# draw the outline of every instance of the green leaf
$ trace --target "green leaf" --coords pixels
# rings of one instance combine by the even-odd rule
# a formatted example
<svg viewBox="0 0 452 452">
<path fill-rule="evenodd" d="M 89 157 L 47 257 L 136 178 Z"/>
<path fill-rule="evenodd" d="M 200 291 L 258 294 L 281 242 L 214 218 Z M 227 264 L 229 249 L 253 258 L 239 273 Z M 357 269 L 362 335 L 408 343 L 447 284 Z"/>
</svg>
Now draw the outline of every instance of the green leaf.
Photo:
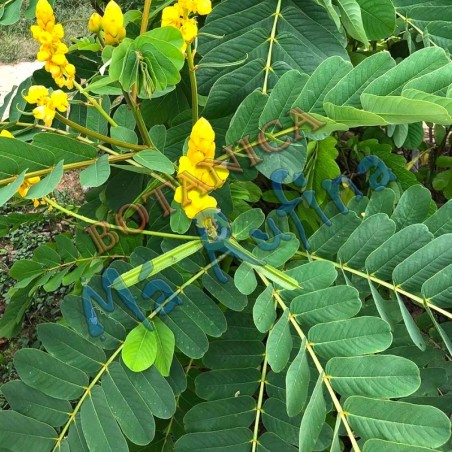
<svg viewBox="0 0 452 452">
<path fill-rule="evenodd" d="M 184 417 L 184 423 L 185 429 L 188 433 L 197 432 L 210 432 L 220 430 L 228 430 L 240 427 L 249 427 L 255 418 L 256 402 L 251 396 L 240 396 L 208 402 L 204 402 L 194 406 L 188 411 Z"/>
<path fill-rule="evenodd" d="M 184 304 L 179 308 L 189 315 L 192 320 L 201 328 L 204 333 L 210 336 L 219 337 L 227 330 L 227 323 L 224 315 L 219 306 L 201 289 L 194 285 L 190 285 L 184 289 L 184 294 L 179 294 Z"/>
<path fill-rule="evenodd" d="M 1 391 L 5 397 L 9 404 L 11 409 L 20 413 L 26 416 L 31 417 L 54 427 L 59 427 L 67 422 L 71 410 L 71 406 L 69 402 L 65 400 L 58 400 L 28 386 L 21 381 L 11 381 L 1 386 Z"/>
<path fill-rule="evenodd" d="M 323 393 L 323 376 L 320 374 L 308 404 L 304 413 L 300 427 L 299 438 L 299 447 L 301 452 L 311 452 L 313 449 L 318 439 L 324 423 L 326 415 L 326 405 Z"/>
<path fill-rule="evenodd" d="M 174 335 L 170 329 L 159 319 L 155 317 L 154 322 L 155 331 L 154 332 L 156 339 L 157 349 L 157 353 L 154 364 L 158 371 L 165 377 L 169 376 L 174 354 L 175 340 Z"/>
<path fill-rule="evenodd" d="M 266 431 L 273 433 L 284 439 L 285 442 L 298 446 L 299 440 L 299 427 L 302 420 L 300 415 L 293 417 L 289 417 L 286 411 L 286 407 L 283 401 L 275 398 L 270 398 L 265 401 L 263 408 L 262 419 Z"/>
<path fill-rule="evenodd" d="M 452 233 L 452 201 L 450 201 L 445 204 L 424 222 L 435 237 L 435 238 L 446 233 Z"/>
<path fill-rule="evenodd" d="M 350 36 L 368 46 L 369 42 L 365 32 L 361 12 L 360 6 L 356 0 L 338 0 L 339 10 L 340 8 L 342 22 Z"/>
<path fill-rule="evenodd" d="M 395 224 L 386 214 L 382 213 L 373 215 L 364 221 L 355 229 L 342 247 L 338 250 L 338 258 L 341 263 L 353 268 L 358 269 L 364 268 L 365 262 L 368 256 L 376 249 L 390 238 L 394 233 L 396 229 Z"/>
<path fill-rule="evenodd" d="M 261 341 L 255 340 L 249 340 L 245 341 L 239 340 L 222 340 L 211 343 L 208 351 L 202 360 L 205 366 L 211 369 L 230 369 L 235 368 L 258 367 L 263 361 L 265 352 L 265 348 Z"/>
<path fill-rule="evenodd" d="M 321 356 L 329 358 L 336 356 L 354 356 L 366 354 L 372 354 L 386 350 L 392 344 L 392 335 L 390 331 L 390 326 L 380 318 L 363 316 L 361 317 L 316 325 L 309 330 L 308 339 L 312 345 L 315 352 Z"/>
<path fill-rule="evenodd" d="M 346 286 L 336 286 L 319 290 L 295 297 L 290 306 L 291 313 L 295 316 L 298 322 L 302 325 L 312 326 L 320 323 L 324 323 L 336 320 L 344 320 L 354 316 L 361 310 L 361 301 L 359 297 L 359 293 L 354 287 Z"/>
<path fill-rule="evenodd" d="M 83 430 L 83 434 L 90 450 L 114 451 L 125 452 L 129 450 L 125 439 L 111 411 L 105 395 L 104 390 L 97 385 L 92 388 L 90 393 L 84 402 L 81 408 L 81 423 Z"/>
<path fill-rule="evenodd" d="M 391 0 L 380 0 L 377 2 L 370 0 L 357 0 L 358 3 L 361 9 L 363 23 L 366 34 L 369 40 L 377 40 L 384 39 L 392 35 L 396 26 L 396 17 L 394 5 Z"/>
<path fill-rule="evenodd" d="M 307 357 L 306 344 L 306 338 L 304 338 L 297 355 L 289 367 L 286 376 L 286 396 L 287 414 L 291 417 L 298 415 L 303 411 L 307 398 L 310 379 L 310 370 Z"/>
<path fill-rule="evenodd" d="M 258 387 L 261 379 L 261 372 L 257 369 L 248 368 L 244 369 L 224 369 L 205 372 L 198 375 L 195 380 L 196 390 L 196 394 L 203 399 L 210 400 L 233 397 L 238 393 L 241 395 L 254 395 L 255 391 Z"/>
<path fill-rule="evenodd" d="M 378 400 L 357 396 L 352 396 L 345 401 L 344 409 L 347 413 L 347 418 L 352 428 L 360 436 L 365 439 L 375 438 L 419 446 L 432 447 L 436 448 L 444 444 L 450 438 L 450 422 L 446 415 L 438 409 L 430 406 L 420 406 L 402 402 Z"/>
<path fill-rule="evenodd" d="M 418 51 L 387 72 L 369 85 L 363 92 L 366 93 L 381 96 L 396 96 L 401 94 L 404 85 L 410 81 L 441 67 L 449 63 L 449 59 L 444 51 L 439 48 L 426 48 Z"/>
<path fill-rule="evenodd" d="M 108 179 L 111 171 L 108 159 L 108 155 L 105 154 L 95 161 L 96 162 L 84 170 L 80 174 L 80 182 L 82 186 L 91 187 L 96 187 L 100 186 L 105 183 Z"/>
<path fill-rule="evenodd" d="M 204 450 L 208 451 L 217 449 L 226 450 L 232 449 L 238 452 L 249 452 L 249 445 L 253 437 L 253 433 L 248 428 L 236 428 L 222 431 L 191 433 L 182 436 L 176 443 L 175 450 L 186 451 L 194 451 Z"/>
<path fill-rule="evenodd" d="M 406 290 L 416 293 L 420 292 L 422 285 L 425 281 L 433 276 L 449 264 L 452 258 L 452 234 L 446 234 L 437 238 L 420 249 L 407 258 L 394 269 L 393 276 L 394 282 L 402 287 Z"/>
<path fill-rule="evenodd" d="M 102 379 L 102 389 L 104 390 L 107 402 L 125 435 L 134 443 L 140 445 L 145 445 L 150 443 L 154 437 L 155 431 L 155 423 L 151 411 L 132 384 L 127 374 L 121 365 L 114 361 L 109 367 Z"/>
<path fill-rule="evenodd" d="M 251 230 L 259 228 L 265 220 L 265 216 L 261 209 L 256 208 L 247 211 L 239 215 L 234 221 L 231 226 L 233 236 L 237 240 L 244 240 L 248 238 Z"/>
<path fill-rule="evenodd" d="M 53 191 L 57 186 L 61 180 L 63 176 L 63 166 L 64 162 L 62 159 L 55 167 L 50 174 L 38 183 L 32 186 L 25 197 L 28 199 L 34 199 L 43 197 L 47 195 Z"/>
<path fill-rule="evenodd" d="M 289 321 L 290 310 L 286 309 L 270 332 L 267 342 L 266 350 L 268 361 L 273 371 L 277 373 L 282 371 L 284 369 L 288 362 L 293 345 L 292 337 L 290 332 Z"/>
<path fill-rule="evenodd" d="M 371 439 L 366 441 L 364 445 L 363 452 L 431 452 L 435 450 L 433 449 L 416 446 L 412 446 L 405 444 L 398 443 L 376 439 Z"/>
<path fill-rule="evenodd" d="M 174 164 L 163 154 L 157 150 L 147 151 L 149 150 L 144 150 L 134 155 L 133 159 L 137 162 L 149 169 L 160 172 L 166 174 L 173 174 L 175 170 Z"/>
<path fill-rule="evenodd" d="M 91 376 L 95 375 L 106 361 L 106 356 L 102 349 L 98 347 L 69 328 L 60 324 L 52 323 L 47 323 L 38 325 L 38 337 L 46 349 L 50 354 L 66 363 L 79 369 Z"/>
<path fill-rule="evenodd" d="M 394 269 L 402 262 L 431 241 L 433 237 L 426 226 L 421 224 L 413 224 L 399 231 L 368 256 L 366 260 L 366 268 L 369 273 L 377 276 L 382 279 L 391 279 Z"/>
<path fill-rule="evenodd" d="M 331 257 L 336 255 L 341 246 L 345 243 L 354 230 L 360 225 L 361 221 L 354 212 L 350 212 L 345 215 L 340 213 L 335 216 L 331 219 L 331 226 L 324 224 L 310 237 L 309 241 L 314 254 L 324 257 Z"/>
<path fill-rule="evenodd" d="M 441 270 L 435 275 L 425 281 L 421 289 L 423 297 L 431 303 L 437 306 L 448 308 L 452 307 L 451 299 L 452 291 L 452 264 Z"/>
<path fill-rule="evenodd" d="M 156 358 L 158 345 L 156 335 L 154 331 L 150 331 L 143 323 L 141 323 L 131 331 L 127 336 L 121 354 L 122 358 L 129 369 L 135 372 L 141 372 L 149 368 L 154 362 Z"/>
<path fill-rule="evenodd" d="M 241 311 L 247 304 L 247 297 L 239 292 L 235 286 L 231 277 L 227 275 L 228 280 L 225 284 L 219 281 L 214 274 L 212 270 L 209 270 L 202 278 L 202 283 L 205 289 L 209 292 L 221 303 L 230 309 L 237 311 Z"/>
<path fill-rule="evenodd" d="M 269 331 L 277 317 L 275 307 L 275 302 L 273 298 L 273 287 L 271 284 L 265 288 L 265 289 L 257 298 L 255 303 L 253 306 L 253 319 L 257 329 L 262 333 Z"/>
<path fill-rule="evenodd" d="M 418 366 L 411 361 L 401 357 L 389 355 L 374 355 L 370 356 L 350 357 L 342 358 L 336 357 L 329 360 L 325 370 L 329 380 L 336 391 L 344 396 L 359 395 L 378 398 L 398 398 L 408 396 L 412 394 L 419 388 L 421 381 Z"/>
<path fill-rule="evenodd" d="M 162 419 L 168 419 L 172 417 L 176 410 L 176 404 L 174 394 L 169 384 L 157 370 L 154 366 L 143 372 L 136 373 L 131 371 L 123 366 L 124 370 L 132 384 L 138 392 L 155 417 Z"/>
<path fill-rule="evenodd" d="M 426 344 L 421 332 L 418 326 L 411 315 L 406 306 L 404 302 L 398 292 L 396 292 L 396 296 L 402 315 L 404 323 L 413 342 L 420 350 L 424 351 L 426 348 Z"/>
<path fill-rule="evenodd" d="M 373 215 L 380 213 L 384 213 L 388 215 L 391 215 L 393 211 L 395 200 L 395 193 L 392 189 L 385 188 L 384 189 L 373 193 L 366 208 L 364 218 L 367 218 Z"/>
<path fill-rule="evenodd" d="M 26 171 L 28 170 L 24 170 L 14 181 L 4 187 L 0 189 L 0 207 L 4 205 L 19 189 L 25 179 Z"/>
<path fill-rule="evenodd" d="M 235 285 L 240 292 L 245 295 L 249 295 L 255 291 L 257 287 L 257 280 L 253 268 L 249 266 L 243 261 L 236 270 L 234 274 L 234 281 Z"/>
<path fill-rule="evenodd" d="M 21 452 L 25 450 L 32 450 L 38 452 L 46 452 L 51 449 L 55 444 L 55 439 L 58 435 L 54 429 L 45 423 L 30 418 L 11 410 L 0 411 L 0 435 L 2 439 L 2 449 L 15 452 Z"/>
<path fill-rule="evenodd" d="M 175 338 L 175 344 L 177 348 L 190 358 L 197 359 L 202 358 L 208 349 L 209 345 L 208 339 L 203 331 L 190 315 L 193 311 L 186 313 L 183 306 L 181 306 L 173 311 L 171 315 L 163 317 L 162 320 L 173 333 Z"/>
<path fill-rule="evenodd" d="M 45 394 L 58 399 L 69 400 L 78 398 L 83 393 L 84 388 L 88 386 L 88 378 L 86 374 L 79 370 L 61 361 L 42 351 L 35 349 L 21 349 L 14 355 L 14 364 L 18 373 L 21 378 L 27 385 L 39 390 Z"/>
<path fill-rule="evenodd" d="M 309 168 L 308 184 L 307 188 L 315 191 L 316 195 L 316 199 L 319 204 L 323 203 L 327 197 L 327 193 L 323 186 L 323 181 L 336 178 L 340 173 L 340 169 L 336 162 L 339 153 L 336 148 L 337 140 L 333 137 L 327 137 L 324 140 L 317 142 L 317 146 L 314 151 L 314 156 L 311 156 L 308 162 L 307 168 Z"/>
</svg>

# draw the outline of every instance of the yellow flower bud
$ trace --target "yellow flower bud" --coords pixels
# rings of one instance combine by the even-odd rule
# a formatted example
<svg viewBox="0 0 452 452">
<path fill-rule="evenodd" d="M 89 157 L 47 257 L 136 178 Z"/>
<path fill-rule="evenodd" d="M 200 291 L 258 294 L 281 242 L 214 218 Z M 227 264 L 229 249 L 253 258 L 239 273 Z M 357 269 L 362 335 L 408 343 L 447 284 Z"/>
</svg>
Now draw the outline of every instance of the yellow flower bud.
<svg viewBox="0 0 452 452">
<path fill-rule="evenodd" d="M 9 131 L 5 130 L 2 130 L 0 133 L 0 137 L 14 138 L 14 134 L 13 136 Z"/>
<path fill-rule="evenodd" d="M 37 19 L 45 23 L 49 21 L 54 21 L 53 9 L 52 8 L 50 4 L 47 0 L 38 0 L 36 7 L 36 15 Z"/>
<path fill-rule="evenodd" d="M 112 0 L 107 4 L 102 21 L 102 27 L 104 30 L 106 35 L 110 35 L 108 40 L 116 39 L 116 43 L 120 42 L 119 34 L 123 35 L 122 40 L 126 33 L 122 31 L 124 22 L 124 18 L 121 9 L 117 3 Z"/>
<path fill-rule="evenodd" d="M 93 33 L 98 33 L 102 28 L 102 16 L 101 16 L 97 13 L 93 13 L 90 18 L 89 21 L 88 26 L 89 30 Z"/>
<path fill-rule="evenodd" d="M 29 88 L 28 94 L 27 96 L 23 96 L 26 101 L 31 104 L 36 104 L 39 106 L 44 105 L 44 103 L 49 93 L 48 89 L 44 86 L 40 85 L 34 85 Z"/>
<path fill-rule="evenodd" d="M 201 15 L 206 15 L 211 13 L 212 9 L 211 0 L 196 0 L 196 12 Z"/>
<path fill-rule="evenodd" d="M 198 28 L 195 20 L 193 19 L 189 19 L 185 20 L 180 30 L 182 34 L 184 41 L 188 43 L 192 42 L 196 37 L 198 33 Z"/>
</svg>

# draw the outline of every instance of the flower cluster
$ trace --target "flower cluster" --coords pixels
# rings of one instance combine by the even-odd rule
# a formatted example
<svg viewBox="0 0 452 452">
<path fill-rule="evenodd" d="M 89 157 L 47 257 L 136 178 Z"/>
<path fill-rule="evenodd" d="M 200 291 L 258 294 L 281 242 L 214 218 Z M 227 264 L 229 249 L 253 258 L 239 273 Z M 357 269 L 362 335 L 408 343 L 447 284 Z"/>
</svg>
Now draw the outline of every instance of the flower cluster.
<svg viewBox="0 0 452 452">
<path fill-rule="evenodd" d="M 67 61 L 66 55 L 68 48 L 61 40 L 64 36 L 64 30 L 62 24 L 56 24 L 56 22 L 52 7 L 47 0 L 38 0 L 36 8 L 36 13 L 37 25 L 31 26 L 31 31 L 34 39 L 38 41 L 41 45 L 36 57 L 40 61 L 45 62 L 45 70 L 50 73 L 59 87 L 65 86 L 70 89 L 72 89 L 75 76 L 75 67 Z"/>
<path fill-rule="evenodd" d="M 56 110 L 63 112 L 67 111 L 68 105 L 68 99 L 67 94 L 60 90 L 53 91 L 49 96 L 49 90 L 45 87 L 41 85 L 34 85 L 29 88 L 28 95 L 24 96 L 24 98 L 28 103 L 37 105 L 37 107 L 33 109 L 33 114 L 36 119 L 43 120 L 46 126 L 50 127 L 55 116 Z"/>
<path fill-rule="evenodd" d="M 178 3 L 172 6 L 164 8 L 162 15 L 162 27 L 168 26 L 172 26 L 180 30 L 185 42 L 190 43 L 195 39 L 198 33 L 197 23 L 195 18 L 190 18 L 189 15 L 192 14 L 207 15 L 212 11 L 211 0 L 178 0 Z"/>
<path fill-rule="evenodd" d="M 202 118 L 197 121 L 192 130 L 188 144 L 188 150 L 187 155 L 180 158 L 179 163 L 178 178 L 187 180 L 186 176 L 190 177 L 190 186 L 188 191 L 184 182 L 182 186 L 177 188 L 174 197 L 175 201 L 181 204 L 188 218 L 192 219 L 199 213 L 208 208 L 215 208 L 217 205 L 217 201 L 205 192 L 222 187 L 230 172 L 225 168 L 212 165 L 215 154 L 215 134 L 209 122 L 206 119 Z M 183 190 L 187 190 L 186 194 Z"/>
<path fill-rule="evenodd" d="M 100 33 L 103 29 L 105 42 L 108 45 L 113 45 L 118 44 L 126 37 L 126 30 L 124 26 L 124 17 L 121 9 L 115 1 L 110 1 L 107 5 L 103 17 L 96 13 L 91 15 L 88 25 L 89 30 L 94 33 Z"/>
<path fill-rule="evenodd" d="M 6 130 L 2 130 L 0 133 L 0 137 L 14 138 L 14 137 L 10 132 Z"/>
</svg>

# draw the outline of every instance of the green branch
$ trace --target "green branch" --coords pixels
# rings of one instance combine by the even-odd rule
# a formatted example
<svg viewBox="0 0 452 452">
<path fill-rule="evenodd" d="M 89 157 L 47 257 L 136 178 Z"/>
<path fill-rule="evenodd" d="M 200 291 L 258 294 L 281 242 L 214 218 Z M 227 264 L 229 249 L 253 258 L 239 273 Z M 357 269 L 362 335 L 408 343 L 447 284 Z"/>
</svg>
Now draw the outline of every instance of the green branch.
<svg viewBox="0 0 452 452">
<path fill-rule="evenodd" d="M 368 280 L 370 280 L 395 292 L 411 299 L 415 303 L 421 307 L 427 306 L 431 309 L 439 313 L 452 320 L 452 314 L 436 306 L 427 300 L 404 290 L 397 286 L 393 283 L 389 283 L 374 276 L 339 263 L 308 253 L 298 251 L 297 255 L 315 260 L 329 262 L 335 266 L 335 267 L 347 272 L 354 274 Z"/>
</svg>

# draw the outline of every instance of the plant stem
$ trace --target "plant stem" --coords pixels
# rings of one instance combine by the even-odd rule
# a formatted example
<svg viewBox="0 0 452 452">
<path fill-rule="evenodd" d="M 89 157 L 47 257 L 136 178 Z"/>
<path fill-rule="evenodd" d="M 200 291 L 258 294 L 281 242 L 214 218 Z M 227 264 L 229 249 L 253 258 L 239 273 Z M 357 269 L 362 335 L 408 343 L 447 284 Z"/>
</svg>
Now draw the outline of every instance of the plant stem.
<svg viewBox="0 0 452 452">
<path fill-rule="evenodd" d="M 57 111 L 55 116 L 58 120 L 72 128 L 86 135 L 104 142 L 129 149 L 138 151 L 146 149 L 150 149 L 148 145 L 136 145 L 111 138 L 107 136 L 100 134 L 82 126 L 68 119 L 60 114 Z"/>
<path fill-rule="evenodd" d="M 262 365 L 261 378 L 258 399 L 256 409 L 256 415 L 255 419 L 253 435 L 252 444 L 252 452 L 256 452 L 258 443 L 259 424 L 262 411 L 263 400 L 266 381 L 267 370 L 268 362 L 267 354 L 265 354 L 264 360 Z"/>
<path fill-rule="evenodd" d="M 322 377 L 322 380 L 328 391 L 332 400 L 336 410 L 342 421 L 352 444 L 353 450 L 356 452 L 361 452 L 350 426 L 347 420 L 346 415 L 327 376 L 323 367 L 316 355 L 312 346 L 307 340 L 306 344 L 306 348 L 312 359 L 317 370 Z M 306 337 L 300 326 L 293 315 L 289 314 L 289 319 L 301 339 L 304 340 Z M 284 311 L 288 308 L 277 291 L 273 289 L 273 297 Z M 266 286 L 270 285 L 269 280 L 263 275 L 259 273 L 260 277 Z"/>
<path fill-rule="evenodd" d="M 142 115 L 138 108 L 136 103 L 132 97 L 127 92 L 123 91 L 123 95 L 137 122 L 138 127 L 142 138 L 145 144 L 150 148 L 156 149 L 153 143 L 148 131 Z"/>
<path fill-rule="evenodd" d="M 97 100 L 88 94 L 85 90 L 79 83 L 74 80 L 74 86 L 79 90 L 81 94 L 85 96 L 88 100 L 99 112 L 113 127 L 117 127 L 118 125 L 105 111 L 102 107 L 97 101 Z"/>
<path fill-rule="evenodd" d="M 181 240 L 200 240 L 199 236 L 191 236 L 159 232 L 143 230 L 129 228 L 130 233 L 140 234 L 158 237 L 174 239 Z M 98 220 L 94 220 L 84 216 L 71 211 L 60 205 L 56 202 L 47 197 L 42 198 L 50 205 L 56 209 L 70 216 L 78 219 L 86 223 L 95 225 L 101 222 Z M 125 229 L 119 226 L 107 223 L 110 229 L 122 231 Z"/>
<path fill-rule="evenodd" d="M 198 120 L 199 115 L 198 104 L 198 100 L 197 83 L 195 71 L 194 61 L 194 57 L 192 49 L 191 44 L 188 44 L 187 49 L 187 60 L 191 87 L 192 101 L 192 118 L 193 126 Z"/>
<path fill-rule="evenodd" d="M 431 309 L 436 311 L 441 314 L 450 319 L 452 319 L 452 314 L 432 304 L 427 300 L 410 293 L 393 284 L 387 282 L 376 277 L 333 261 L 300 251 L 296 253 L 300 256 L 307 257 L 315 260 L 329 262 L 335 266 L 335 267 L 374 282 L 391 290 L 407 297 L 420 306 L 423 307 L 426 305 Z"/>
<path fill-rule="evenodd" d="M 84 168 L 96 163 L 97 159 L 90 159 L 92 160 L 87 160 L 70 164 L 63 165 L 63 171 L 78 169 Z M 109 157 L 109 162 L 112 163 L 124 161 L 129 159 L 135 155 L 135 153 L 129 153 L 125 154 L 121 154 L 116 156 Z M 29 178 L 39 176 L 43 176 L 50 173 L 54 168 L 47 168 L 43 170 L 39 170 L 28 173 L 26 177 Z M 8 184 L 16 180 L 17 176 L 14 176 L 6 179 L 0 180 L 0 186 Z"/>
<path fill-rule="evenodd" d="M 152 0 L 145 0 L 143 11 L 140 34 L 142 34 L 146 32 L 149 20 L 150 11 Z"/>
<path fill-rule="evenodd" d="M 273 45 L 276 40 L 276 33 L 278 20 L 280 16 L 281 6 L 282 1 L 278 0 L 277 8 L 274 14 L 274 21 L 271 33 L 269 40 L 269 51 L 267 57 L 266 65 L 264 69 L 265 71 L 265 75 L 262 93 L 267 95 L 268 86 L 269 74 L 272 69 L 271 67 L 272 57 Z"/>
</svg>

